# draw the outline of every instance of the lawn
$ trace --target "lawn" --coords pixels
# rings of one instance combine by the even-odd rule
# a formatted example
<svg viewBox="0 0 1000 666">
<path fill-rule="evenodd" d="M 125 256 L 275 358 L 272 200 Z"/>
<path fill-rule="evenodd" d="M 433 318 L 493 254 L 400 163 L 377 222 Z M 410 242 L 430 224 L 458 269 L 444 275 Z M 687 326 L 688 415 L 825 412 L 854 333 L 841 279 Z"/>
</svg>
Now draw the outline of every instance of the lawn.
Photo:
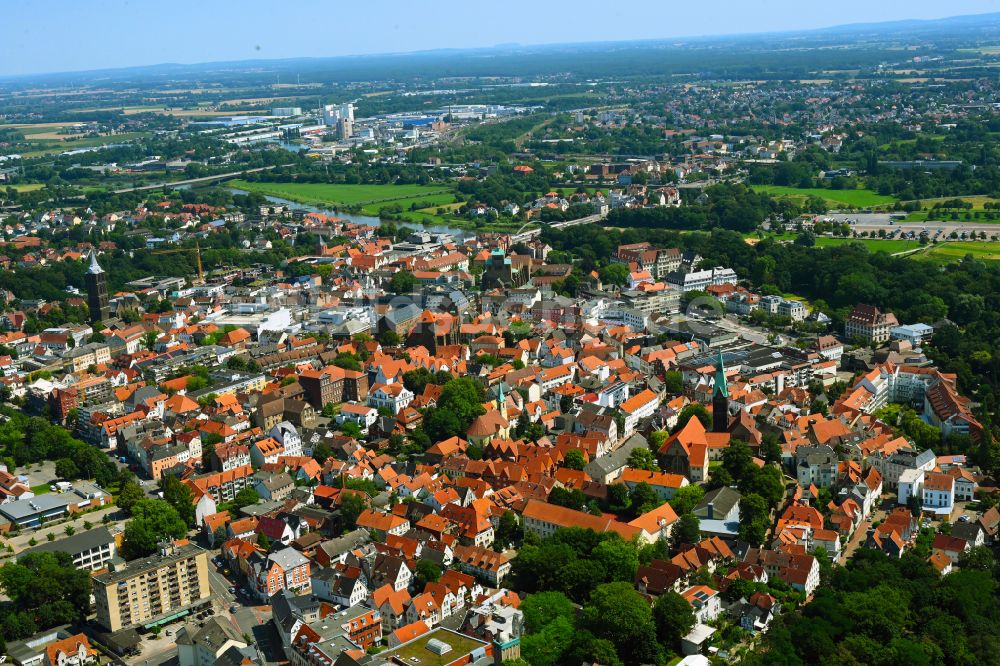
<svg viewBox="0 0 1000 666">
<path fill-rule="evenodd" d="M 25 183 L 21 184 L 15 184 L 11 186 L 18 192 L 30 192 L 40 190 L 46 186 L 42 183 Z"/>
<path fill-rule="evenodd" d="M 448 187 L 437 185 L 433 186 L 413 185 L 346 184 L 249 182 L 242 180 L 232 180 L 229 185 L 236 188 L 305 203 L 333 206 L 376 206 L 376 214 L 378 207 L 391 203 L 403 204 L 407 200 L 434 205 L 454 202 L 454 196 Z"/>
<path fill-rule="evenodd" d="M 914 240 L 859 239 L 852 238 L 846 239 L 841 238 L 819 237 L 816 240 L 816 246 L 821 247 L 827 247 L 846 244 L 854 242 L 863 244 L 872 253 L 878 252 L 895 253 L 917 248 L 920 246 L 918 241 Z"/>
<path fill-rule="evenodd" d="M 834 206 L 845 205 L 862 208 L 896 203 L 895 197 L 880 195 L 866 189 L 844 190 L 837 190 L 821 188 L 798 188 L 786 186 L 768 185 L 755 185 L 751 187 L 756 191 L 764 192 L 779 197 L 799 197 L 816 196 L 826 200 Z"/>
<path fill-rule="evenodd" d="M 401 219 L 403 223 L 412 225 L 449 226 L 478 231 L 508 232 L 518 230 L 523 224 L 519 221 L 510 222 L 500 221 L 489 223 L 484 220 L 474 220 L 452 217 L 449 212 L 462 204 L 455 203 L 455 191 L 446 186 L 396 185 L 358 185 L 291 183 L 250 182 L 242 180 L 234 180 L 227 183 L 232 187 L 304 203 L 334 208 L 359 206 L 363 215 L 378 216 L 381 208 L 394 205 L 400 206 L 404 211 L 392 215 L 392 219 Z M 444 209 L 446 214 L 441 216 L 437 212 L 438 208 Z"/>
<path fill-rule="evenodd" d="M 829 247 L 842 245 L 850 243 L 861 243 L 871 252 L 886 252 L 890 254 L 918 248 L 920 243 L 915 240 L 896 240 L 857 238 L 847 238 L 819 236 L 815 238 L 817 247 Z M 780 234 L 770 234 L 765 237 L 781 241 L 794 241 L 797 236 L 795 232 L 784 232 Z M 748 234 L 748 238 L 756 238 L 755 233 Z"/>
<path fill-rule="evenodd" d="M 50 484 L 45 483 L 34 486 L 31 487 L 31 490 L 36 496 L 50 493 Z"/>
<path fill-rule="evenodd" d="M 926 260 L 941 264 L 953 263 L 962 260 L 967 254 L 971 254 L 974 258 L 985 261 L 1000 261 L 1000 243 L 980 241 L 981 242 L 967 241 L 939 243 L 925 253 L 915 253 L 914 258 Z"/>
<path fill-rule="evenodd" d="M 403 662 L 417 666 L 443 666 L 469 653 L 478 647 L 486 645 L 482 642 L 466 636 L 439 628 L 403 646 L 381 653 L 379 661 L 388 663 L 394 657 Z M 427 644 L 432 637 L 448 645 L 453 649 L 442 655 L 438 655 L 427 648 Z"/>
</svg>

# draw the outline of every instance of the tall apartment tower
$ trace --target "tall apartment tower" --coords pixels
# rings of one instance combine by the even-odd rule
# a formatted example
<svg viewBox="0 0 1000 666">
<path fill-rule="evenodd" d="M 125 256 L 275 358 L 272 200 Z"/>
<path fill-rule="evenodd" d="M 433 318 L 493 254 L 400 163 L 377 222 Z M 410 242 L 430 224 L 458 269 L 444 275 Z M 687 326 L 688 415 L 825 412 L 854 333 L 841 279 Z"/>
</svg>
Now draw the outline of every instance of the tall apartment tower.
<svg viewBox="0 0 1000 666">
<path fill-rule="evenodd" d="M 90 265 L 85 277 L 90 318 L 92 325 L 110 318 L 108 291 L 105 274 L 98 262 L 96 250 L 92 250 L 90 256 Z"/>
</svg>

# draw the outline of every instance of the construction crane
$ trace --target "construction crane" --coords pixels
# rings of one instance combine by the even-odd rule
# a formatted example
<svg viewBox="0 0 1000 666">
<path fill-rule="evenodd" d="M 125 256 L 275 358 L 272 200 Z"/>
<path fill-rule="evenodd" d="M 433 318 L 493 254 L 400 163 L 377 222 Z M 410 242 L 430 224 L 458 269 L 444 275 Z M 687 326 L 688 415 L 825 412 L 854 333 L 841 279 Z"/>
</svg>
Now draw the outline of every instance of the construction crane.
<svg viewBox="0 0 1000 666">
<path fill-rule="evenodd" d="M 183 248 L 164 250 L 157 250 L 150 253 L 154 255 L 159 255 L 180 253 L 193 252 L 195 253 L 198 277 L 196 282 L 195 280 L 192 284 L 203 284 L 205 283 L 200 251 L 200 245 L 197 241 L 194 248 Z"/>
</svg>

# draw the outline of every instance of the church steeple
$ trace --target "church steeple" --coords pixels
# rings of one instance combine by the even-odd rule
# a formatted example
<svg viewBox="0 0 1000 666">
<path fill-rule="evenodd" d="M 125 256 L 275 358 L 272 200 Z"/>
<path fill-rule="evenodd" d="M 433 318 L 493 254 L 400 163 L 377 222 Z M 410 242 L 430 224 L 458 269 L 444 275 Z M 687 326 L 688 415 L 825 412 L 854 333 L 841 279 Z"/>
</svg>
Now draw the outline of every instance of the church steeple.
<svg viewBox="0 0 1000 666">
<path fill-rule="evenodd" d="M 503 389 L 503 385 L 502 380 L 498 386 L 498 396 L 497 400 L 498 408 L 503 418 L 506 420 L 508 419 L 508 413 L 505 399 Z"/>
<path fill-rule="evenodd" d="M 728 428 L 729 415 L 728 406 L 729 396 L 724 363 L 721 351 L 720 351 L 717 358 L 713 395 L 713 432 L 725 432 Z"/>
<path fill-rule="evenodd" d="M 108 292 L 105 273 L 97 260 L 97 249 L 91 251 L 89 268 L 84 277 L 87 291 L 90 319 L 92 326 L 110 317 Z"/>
</svg>

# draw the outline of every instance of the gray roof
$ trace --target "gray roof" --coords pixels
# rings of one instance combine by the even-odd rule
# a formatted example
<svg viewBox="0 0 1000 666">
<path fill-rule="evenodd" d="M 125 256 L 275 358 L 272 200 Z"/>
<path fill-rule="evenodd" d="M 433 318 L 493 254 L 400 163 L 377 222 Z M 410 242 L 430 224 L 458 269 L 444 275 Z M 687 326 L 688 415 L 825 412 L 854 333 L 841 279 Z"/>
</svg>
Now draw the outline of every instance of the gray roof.
<svg viewBox="0 0 1000 666">
<path fill-rule="evenodd" d="M 294 548 L 288 547 L 270 554 L 268 559 L 276 563 L 286 570 L 305 564 L 309 562 L 307 558 Z"/>
<path fill-rule="evenodd" d="M 202 623 L 190 623 L 184 626 L 177 634 L 176 640 L 177 644 L 192 645 L 196 644 L 203 646 L 214 654 L 228 641 L 235 641 L 245 645 L 243 638 L 230 623 L 216 617 L 212 617 Z"/>
<path fill-rule="evenodd" d="M 320 546 L 330 557 L 336 558 L 372 540 L 367 530 L 358 528 L 338 538 L 324 542 Z"/>
<path fill-rule="evenodd" d="M 648 447 L 648 443 L 645 437 L 639 434 L 634 434 L 617 449 L 608 455 L 599 457 L 590 462 L 584 469 L 591 477 L 600 476 L 604 476 L 613 471 L 624 467 L 631 452 L 635 449 L 641 447 Z"/>
<path fill-rule="evenodd" d="M 693 513 L 700 518 L 708 518 L 708 505 L 712 503 L 714 515 L 718 517 L 727 515 L 731 511 L 734 506 L 738 504 L 742 496 L 737 490 L 724 486 L 706 493 L 702 500 L 695 508 Z"/>
<path fill-rule="evenodd" d="M 0 514 L 13 522 L 17 522 L 45 512 L 67 507 L 80 501 L 77 495 L 69 493 L 61 494 L 43 494 L 30 499 L 24 499 L 0 505 Z"/>
<path fill-rule="evenodd" d="M 29 553 L 42 552 L 65 552 L 75 555 L 107 544 L 115 540 L 107 528 L 104 526 L 61 538 L 55 541 L 43 543 L 23 551 L 17 555 L 18 559 Z"/>
</svg>

